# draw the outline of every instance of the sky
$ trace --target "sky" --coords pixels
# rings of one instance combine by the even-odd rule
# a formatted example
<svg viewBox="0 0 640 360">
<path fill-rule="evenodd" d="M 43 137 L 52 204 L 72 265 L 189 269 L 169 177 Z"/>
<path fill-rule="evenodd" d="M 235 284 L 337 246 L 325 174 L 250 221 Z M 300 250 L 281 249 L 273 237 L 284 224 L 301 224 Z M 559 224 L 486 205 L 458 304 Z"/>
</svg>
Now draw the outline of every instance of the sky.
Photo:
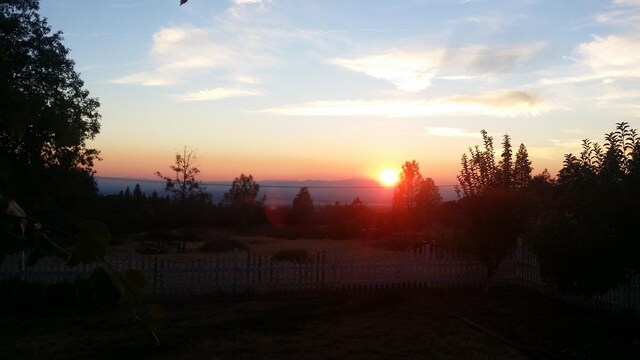
<svg viewBox="0 0 640 360">
<path fill-rule="evenodd" d="M 168 174 L 176 152 L 187 147 L 197 152 L 202 181 L 229 181 L 241 173 L 252 174 L 256 180 L 335 180 L 353 178 L 377 178 L 386 167 L 398 170 L 405 161 L 418 160 L 423 176 L 433 178 L 437 185 L 455 185 L 462 153 L 480 142 L 480 129 L 486 129 L 498 148 L 504 134 L 510 134 L 514 148 L 525 143 L 536 175 L 546 168 L 554 177 L 561 167 L 565 153 L 579 153 L 581 140 L 587 138 L 603 143 L 603 134 L 615 130 L 615 123 L 625 121 L 635 128 L 640 127 L 640 0 L 582 1 L 508 0 L 191 0 L 181 7 L 178 0 L 41 0 L 41 12 L 53 30 L 60 30 L 87 90 L 101 101 L 101 133 L 88 145 L 99 149 L 103 160 L 96 164 L 97 176 L 153 179 L 157 170 Z"/>
</svg>

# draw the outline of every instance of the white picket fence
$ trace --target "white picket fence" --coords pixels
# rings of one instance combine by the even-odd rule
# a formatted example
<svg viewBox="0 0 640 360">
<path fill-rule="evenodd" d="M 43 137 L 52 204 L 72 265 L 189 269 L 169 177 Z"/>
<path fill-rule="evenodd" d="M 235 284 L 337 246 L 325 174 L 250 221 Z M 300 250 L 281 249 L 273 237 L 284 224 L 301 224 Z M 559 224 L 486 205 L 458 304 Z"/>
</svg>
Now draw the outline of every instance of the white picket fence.
<svg viewBox="0 0 640 360">
<path fill-rule="evenodd" d="M 486 267 L 472 258 L 441 249 L 433 249 L 427 246 L 416 251 L 398 252 L 391 256 L 382 258 L 370 257 L 363 253 L 319 252 L 305 262 L 275 261 L 269 257 L 247 252 L 222 253 L 189 262 L 170 262 L 157 257 L 143 256 L 132 252 L 126 256 L 108 257 L 109 266 L 116 271 L 131 269 L 139 270 L 145 275 L 147 292 L 156 295 L 186 295 L 222 292 L 286 292 L 320 290 L 430 288 L 482 288 L 485 284 Z M 30 267 L 24 266 L 24 258 L 19 255 L 6 257 L 0 267 L 0 281 L 11 278 L 51 283 L 88 276 L 93 269 L 101 264 L 81 265 L 70 269 L 63 263 L 55 259 L 45 259 Z M 516 250 L 500 264 L 498 271 L 490 279 L 490 285 L 518 285 L 549 293 L 555 293 L 542 280 L 535 255 L 519 242 Z M 623 311 L 630 311 L 640 316 L 640 277 L 636 277 L 631 283 L 601 296 L 587 298 L 569 297 L 563 296 L 565 300 L 581 303 L 597 309 Z"/>
<path fill-rule="evenodd" d="M 467 257 L 443 250 L 432 250 L 426 247 L 417 251 L 399 252 L 392 257 L 376 258 L 354 253 L 319 252 L 312 258 L 302 262 L 288 261 L 275 261 L 269 257 L 242 251 L 223 253 L 188 262 L 170 262 L 157 257 L 142 256 L 132 252 L 126 256 L 106 258 L 110 267 L 117 271 L 132 269 L 143 271 L 146 279 L 148 291 L 157 294 L 195 294 L 216 292 L 271 291 L 288 291 L 348 289 L 370 289 L 434 287 L 451 288 L 480 287 L 484 285 L 485 271 L 481 264 Z M 21 256 L 9 256 L 0 267 L 0 280 L 15 277 L 31 281 L 55 282 L 87 276 L 99 264 L 83 265 L 70 269 L 62 262 L 56 259 L 45 259 L 30 267 L 25 266 Z"/>
</svg>

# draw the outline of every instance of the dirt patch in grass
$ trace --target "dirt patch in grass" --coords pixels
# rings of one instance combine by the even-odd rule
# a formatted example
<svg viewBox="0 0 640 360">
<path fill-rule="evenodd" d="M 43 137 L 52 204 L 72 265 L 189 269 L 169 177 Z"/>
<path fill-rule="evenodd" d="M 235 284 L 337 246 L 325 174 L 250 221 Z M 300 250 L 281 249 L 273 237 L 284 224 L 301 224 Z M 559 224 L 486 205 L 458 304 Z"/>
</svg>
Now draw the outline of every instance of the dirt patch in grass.
<svg viewBox="0 0 640 360">
<path fill-rule="evenodd" d="M 0 359 L 57 359 L 80 358 L 227 359 L 387 359 L 410 358 L 447 359 L 520 359 L 536 353 L 528 351 L 537 349 L 562 358 L 640 358 L 640 328 L 638 321 L 586 312 L 526 291 L 511 289 L 486 296 L 472 293 L 436 294 L 423 291 L 347 292 L 296 295 L 292 294 L 207 296 L 156 299 L 167 308 L 167 321 L 159 335 L 163 345 L 155 348 L 141 331 L 129 327 L 127 319 L 120 313 L 77 315 L 44 311 L 25 313 L 3 311 L 0 315 Z M 467 323 L 465 318 L 515 342 L 517 346 L 508 345 L 498 338 Z"/>
</svg>

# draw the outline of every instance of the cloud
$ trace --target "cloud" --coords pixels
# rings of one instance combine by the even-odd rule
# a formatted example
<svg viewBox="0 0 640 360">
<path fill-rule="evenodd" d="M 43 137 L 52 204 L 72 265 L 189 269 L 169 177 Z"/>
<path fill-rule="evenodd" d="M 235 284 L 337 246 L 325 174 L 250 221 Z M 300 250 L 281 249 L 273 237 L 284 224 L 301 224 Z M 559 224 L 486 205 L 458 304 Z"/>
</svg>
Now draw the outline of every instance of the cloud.
<svg viewBox="0 0 640 360">
<path fill-rule="evenodd" d="M 621 76 L 640 76 L 640 36 L 626 36 L 613 35 L 605 37 L 600 37 L 596 36 L 593 41 L 581 44 L 576 51 L 582 56 L 584 63 L 595 71 L 594 72 L 610 77 Z"/>
<path fill-rule="evenodd" d="M 435 75 L 444 53 L 441 49 L 432 52 L 418 53 L 410 53 L 398 51 L 377 55 L 372 55 L 351 59 L 338 58 L 328 61 L 331 63 L 353 71 L 360 72 L 375 78 L 382 79 L 392 82 L 398 89 L 410 92 L 423 90 L 431 85 L 431 80 Z"/>
<path fill-rule="evenodd" d="M 146 86 L 164 86 L 176 83 L 180 81 L 180 77 L 175 73 L 160 71 L 151 71 L 147 72 L 141 72 L 128 75 L 109 81 L 115 84 L 134 84 Z"/>
<path fill-rule="evenodd" d="M 243 74 L 244 80 L 250 79 L 252 73 L 265 68 L 275 66 L 285 62 L 278 58 L 285 46 L 293 42 L 300 41 L 307 43 L 321 35 L 320 32 L 306 31 L 298 29 L 285 29 L 275 26 L 262 27 L 256 18 L 271 18 L 271 16 L 262 14 L 266 10 L 262 8 L 270 1 L 259 1 L 260 7 L 247 6 L 243 4 L 258 4 L 258 2 L 245 2 L 234 5 L 224 14 L 217 18 L 211 27 L 197 27 L 189 24 L 164 27 L 154 33 L 148 55 L 150 63 L 145 71 L 125 75 L 110 81 L 113 83 L 152 86 L 165 86 L 208 75 L 214 70 L 229 73 L 222 75 L 229 80 L 231 74 Z"/>
<path fill-rule="evenodd" d="M 500 90 L 477 96 L 461 95 L 430 100 L 398 101 L 364 100 L 318 101 L 267 109 L 260 112 L 299 116 L 369 116 L 402 117 L 462 116 L 495 116 L 500 117 L 533 116 L 546 112 L 551 108 L 541 97 L 527 92 L 516 90 Z"/>
<path fill-rule="evenodd" d="M 232 65 L 236 59 L 240 57 L 236 50 L 213 40 L 211 32 L 207 29 L 188 26 L 174 26 L 161 29 L 154 34 L 150 54 L 154 66 L 153 70 L 131 74 L 112 80 L 113 83 L 134 84 L 149 86 L 162 86 L 178 83 L 200 71 Z"/>
<path fill-rule="evenodd" d="M 640 6 L 640 0 L 614 0 L 613 3 L 617 5 L 636 6 Z"/>
<path fill-rule="evenodd" d="M 447 49 L 441 48 L 419 51 L 410 51 L 394 50 L 382 53 L 349 58 L 336 58 L 328 60 L 329 63 L 335 65 L 379 79 L 388 81 L 401 91 L 414 92 L 421 91 L 431 86 L 433 78 L 437 78 L 449 80 L 458 80 L 471 79 L 479 76 L 511 73 L 519 64 L 527 61 L 545 47 L 541 44 L 528 44 L 530 45 L 501 48 L 493 48 L 482 46 L 477 46 Z"/>
<path fill-rule="evenodd" d="M 564 76 L 553 78 L 546 78 L 542 80 L 542 84 L 576 83 L 590 81 L 605 81 L 610 83 L 616 79 L 626 79 L 640 77 L 640 36 L 635 35 L 611 35 L 604 37 L 594 36 L 592 41 L 583 43 L 576 47 L 575 52 L 577 54 L 573 68 L 563 72 L 575 73 L 570 76 Z"/>
<path fill-rule="evenodd" d="M 470 132 L 465 129 L 458 128 L 440 127 L 429 127 L 425 129 L 428 136 L 447 137 L 463 137 L 478 138 L 480 137 L 479 133 Z"/>
<path fill-rule="evenodd" d="M 192 92 L 183 95 L 179 95 L 171 96 L 176 100 L 181 102 L 204 101 L 213 101 L 222 99 L 226 98 L 237 97 L 254 96 L 258 96 L 262 95 L 260 92 L 253 90 L 233 89 L 225 88 L 212 88 L 214 89 L 209 89 Z"/>
<path fill-rule="evenodd" d="M 523 106 L 532 108 L 539 104 L 541 100 L 539 96 L 525 91 L 517 90 L 505 90 L 477 96 L 461 95 L 451 97 L 450 101 L 455 103 L 470 104 L 474 104 L 502 108 L 511 108 Z"/>
<path fill-rule="evenodd" d="M 582 143 L 583 139 L 572 138 L 574 139 L 566 139 L 562 140 L 558 139 L 550 139 L 555 148 L 559 148 L 563 151 L 570 152 L 580 152 L 582 148 Z"/>
</svg>

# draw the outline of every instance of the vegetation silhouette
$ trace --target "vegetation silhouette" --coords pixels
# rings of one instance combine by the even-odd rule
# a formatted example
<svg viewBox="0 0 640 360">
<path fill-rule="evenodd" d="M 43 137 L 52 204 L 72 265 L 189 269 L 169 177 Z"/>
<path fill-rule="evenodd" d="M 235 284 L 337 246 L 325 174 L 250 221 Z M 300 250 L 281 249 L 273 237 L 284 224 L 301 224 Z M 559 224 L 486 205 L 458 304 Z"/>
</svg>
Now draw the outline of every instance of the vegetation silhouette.
<svg viewBox="0 0 640 360">
<path fill-rule="evenodd" d="M 63 44 L 62 32 L 52 32 L 46 20 L 38 15 L 39 5 L 37 0 L 23 0 L 0 3 L 0 168 L 0 192 L 20 203 L 32 215 L 62 224 L 78 222 L 80 214 L 86 211 L 95 197 L 97 190 L 93 175 L 93 162 L 98 159 L 99 151 L 88 147 L 86 143 L 99 133 L 100 125 L 99 103 L 96 98 L 92 98 L 74 67 L 74 61 L 68 58 L 69 51 Z"/>
<path fill-rule="evenodd" d="M 543 277 L 567 293 L 586 295 L 602 293 L 628 281 L 632 277 L 640 273 L 640 244 L 637 240 L 636 225 L 640 220 L 640 140 L 635 129 L 630 128 L 629 124 L 623 122 L 616 125 L 616 130 L 605 135 L 605 142 L 603 146 L 587 139 L 583 141 L 583 149 L 579 155 L 567 154 L 552 191 L 542 194 L 552 198 L 536 220 L 536 225 L 531 234 L 531 241 L 538 257 Z"/>
<path fill-rule="evenodd" d="M 419 164 L 415 160 L 405 162 L 402 167 L 398 182 L 394 190 L 392 205 L 393 213 L 400 230 L 417 230 L 426 225 L 431 223 L 433 217 L 442 201 L 442 198 L 437 187 L 431 178 L 424 178 L 420 172 Z"/>
<path fill-rule="evenodd" d="M 530 200 L 525 189 L 531 181 L 531 166 L 525 146 L 521 143 L 514 163 L 510 136 L 506 133 L 503 137 L 501 159 L 496 163 L 493 138 L 483 129 L 481 133 L 483 142 L 482 147 L 478 145 L 469 148 L 469 155 L 463 154 L 461 158 L 462 167 L 458 176 L 459 184 L 456 190 L 460 199 L 450 210 L 454 215 L 449 214 L 449 225 L 462 230 L 462 235 L 446 244 L 456 250 L 471 254 L 487 267 L 487 280 L 496 272 L 501 261 L 514 250 L 518 237 L 523 235 L 529 218 Z"/>
<path fill-rule="evenodd" d="M 260 184 L 250 175 L 240 174 L 216 204 L 198 179 L 199 172 L 196 153 L 185 146 L 170 167 L 174 177 L 156 173 L 165 183 L 168 195 L 146 194 L 139 184 L 116 195 L 98 195 L 93 167 L 100 153 L 86 144 L 100 132 L 99 103 L 85 88 L 59 32 L 52 32 L 45 19 L 39 16 L 37 0 L 19 0 L 0 2 L 0 178 L 0 259 L 23 250 L 30 265 L 45 257 L 59 257 L 70 267 L 104 260 L 108 246 L 135 232 L 162 238 L 170 230 L 184 230 L 184 239 L 196 227 L 219 228 L 294 239 L 311 238 L 353 239 L 370 233 L 396 244 L 387 248 L 405 249 L 397 233 L 410 233 L 422 241 L 412 245 L 426 245 L 422 240 L 429 239 L 431 245 L 450 248 L 476 257 L 487 268 L 487 280 L 496 272 L 501 261 L 512 252 L 519 237 L 535 250 L 545 281 L 566 293 L 588 295 L 604 293 L 640 274 L 640 247 L 635 228 L 640 219 L 640 135 L 625 122 L 616 124 L 615 130 L 605 135 L 603 145 L 584 139 L 580 155 L 567 154 L 555 181 L 546 170 L 532 178 L 533 167 L 523 143 L 514 151 L 509 134 L 503 135 L 498 158 L 492 137 L 482 129 L 482 143 L 469 148 L 461 158 L 456 201 L 444 203 L 433 180 L 422 175 L 417 161 L 404 162 L 391 208 L 375 208 L 363 203 L 355 192 L 352 203 L 316 206 L 308 188 L 302 187 L 289 206 L 266 206 L 266 197 L 259 198 Z M 123 306 L 140 310 L 145 278 L 138 272 L 112 273 L 106 264 L 82 282 L 70 287 L 73 297 L 89 288 L 96 297 L 116 297 Z M 199 248 L 202 253 L 245 248 L 227 238 L 225 242 L 207 242 Z M 305 262 L 311 258 L 299 249 L 279 254 L 277 260 Z M 153 306 L 136 318 L 162 319 L 163 309 Z M 437 237 L 435 226 L 453 232 L 453 238 Z M 110 307 L 112 301 L 97 306 Z"/>
<path fill-rule="evenodd" d="M 292 201 L 290 216 L 290 220 L 293 225 L 298 226 L 304 228 L 308 228 L 311 224 L 313 220 L 315 207 L 314 206 L 313 199 L 307 187 L 301 187 L 298 193 L 297 193 Z"/>
<path fill-rule="evenodd" d="M 0 262 L 6 255 L 22 251 L 27 258 L 26 265 L 31 266 L 44 257 L 57 257 L 70 268 L 83 264 L 100 262 L 88 279 L 56 288 L 68 290 L 67 296 L 61 297 L 69 304 L 80 304 L 116 289 L 118 304 L 130 313 L 135 323 L 142 324 L 157 341 L 153 330 L 162 316 L 163 310 L 154 304 L 149 307 L 142 305 L 144 278 L 139 271 L 128 270 L 119 274 L 103 259 L 112 237 L 105 223 L 90 219 L 98 202 L 93 166 L 99 155 L 98 150 L 87 147 L 87 141 L 92 140 L 100 131 L 99 101 L 89 96 L 72 60 L 68 58 L 69 51 L 62 43 L 62 32 L 52 32 L 46 19 L 39 16 L 39 2 L 35 0 L 17 0 L 0 2 L 0 170 L 0 195 L 0 213 Z M 100 307 L 100 300 L 93 305 Z"/>
</svg>

